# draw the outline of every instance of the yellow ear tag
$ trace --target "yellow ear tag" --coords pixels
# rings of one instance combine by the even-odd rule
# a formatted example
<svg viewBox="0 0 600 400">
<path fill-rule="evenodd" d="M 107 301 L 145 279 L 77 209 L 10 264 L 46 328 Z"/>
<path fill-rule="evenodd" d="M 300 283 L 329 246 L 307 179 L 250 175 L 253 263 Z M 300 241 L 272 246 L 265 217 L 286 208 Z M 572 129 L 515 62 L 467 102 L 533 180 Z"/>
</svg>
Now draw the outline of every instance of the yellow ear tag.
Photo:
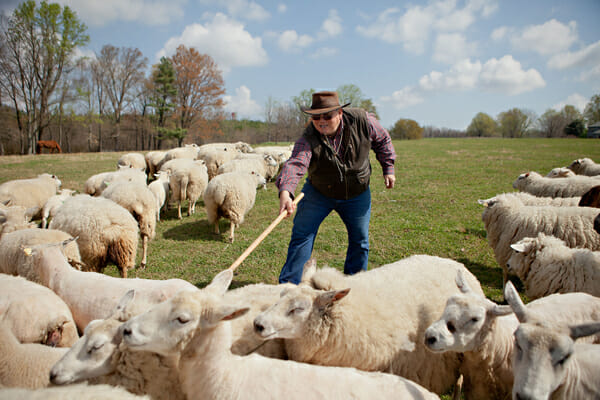
<svg viewBox="0 0 600 400">
<path fill-rule="evenodd" d="M 27 256 L 31 256 L 32 252 L 31 248 L 24 248 L 24 252 Z"/>
</svg>

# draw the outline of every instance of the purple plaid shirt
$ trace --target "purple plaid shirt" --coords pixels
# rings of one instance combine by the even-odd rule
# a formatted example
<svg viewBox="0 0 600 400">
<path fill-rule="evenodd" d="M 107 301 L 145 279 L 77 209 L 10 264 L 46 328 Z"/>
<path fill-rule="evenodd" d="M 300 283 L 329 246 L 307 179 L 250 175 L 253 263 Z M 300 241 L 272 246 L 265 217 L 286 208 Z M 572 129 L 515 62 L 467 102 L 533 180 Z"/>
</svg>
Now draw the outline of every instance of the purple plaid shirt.
<svg viewBox="0 0 600 400">
<path fill-rule="evenodd" d="M 275 183 L 279 191 L 287 190 L 293 195 L 300 180 L 306 173 L 311 159 L 312 153 L 310 145 L 302 135 L 295 143 L 291 156 L 283 166 L 281 172 L 277 178 Z M 376 158 L 382 167 L 383 175 L 394 175 L 394 163 L 396 156 L 394 148 L 389 133 L 383 128 L 378 120 L 372 114 L 367 113 L 371 146 L 376 155 Z M 341 155 L 344 149 L 339 145 L 342 138 L 343 121 L 333 138 L 325 137 L 334 149 L 337 149 L 337 154 Z"/>
</svg>

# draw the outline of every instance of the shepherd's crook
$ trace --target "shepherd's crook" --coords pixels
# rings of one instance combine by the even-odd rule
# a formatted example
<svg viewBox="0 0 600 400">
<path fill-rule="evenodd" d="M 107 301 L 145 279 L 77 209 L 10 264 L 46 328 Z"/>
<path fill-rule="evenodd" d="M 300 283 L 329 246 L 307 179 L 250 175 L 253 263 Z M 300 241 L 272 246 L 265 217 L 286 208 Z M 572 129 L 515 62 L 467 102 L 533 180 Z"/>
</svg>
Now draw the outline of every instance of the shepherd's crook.
<svg viewBox="0 0 600 400">
<path fill-rule="evenodd" d="M 234 271 L 245 259 L 280 222 L 287 216 L 288 212 L 287 210 L 283 210 L 279 215 L 261 234 L 238 258 L 228 269 Z M 297 205 L 299 201 L 303 198 L 304 194 L 302 192 L 294 199 L 293 203 Z"/>
</svg>

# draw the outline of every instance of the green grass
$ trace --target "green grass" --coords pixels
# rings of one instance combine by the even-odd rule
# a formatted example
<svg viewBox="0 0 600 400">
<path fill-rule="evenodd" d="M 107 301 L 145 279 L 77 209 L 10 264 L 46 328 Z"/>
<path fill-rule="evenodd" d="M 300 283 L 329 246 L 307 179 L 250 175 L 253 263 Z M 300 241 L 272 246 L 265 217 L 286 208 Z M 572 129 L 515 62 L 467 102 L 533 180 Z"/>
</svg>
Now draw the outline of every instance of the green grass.
<svg viewBox="0 0 600 400">
<path fill-rule="evenodd" d="M 416 141 L 396 141 L 396 187 L 390 191 L 384 188 L 380 167 L 373 157 L 371 238 L 370 269 L 415 254 L 426 254 L 452 258 L 465 264 L 480 280 L 487 296 L 496 301 L 501 299 L 502 273 L 487 242 L 481 217 L 482 209 L 477 200 L 513 190 L 512 183 L 520 173 L 532 170 L 545 174 L 552 168 L 567 165 L 576 158 L 587 157 L 600 161 L 600 141 L 576 139 L 428 139 Z M 156 237 L 149 245 L 148 267 L 144 270 L 131 271 L 130 276 L 158 279 L 175 277 L 185 279 L 200 287 L 205 286 L 217 272 L 230 266 L 277 216 L 278 200 L 275 184 L 269 183 L 267 190 L 258 190 L 255 207 L 248 214 L 245 221 L 236 231 L 236 241 L 232 244 L 227 242 L 228 221 L 221 220 L 222 236 L 213 235 L 213 228 L 208 225 L 202 201 L 197 204 L 195 215 L 178 220 L 174 208 L 169 211 L 158 224 Z M 115 169 L 117 160 L 121 153 L 83 153 L 53 155 L 0 157 L 0 182 L 12 179 L 32 177 L 43 172 L 55 173 L 63 182 L 63 187 L 82 190 L 86 178 L 96 173 Z M 275 283 L 285 259 L 292 223 L 292 219 L 284 219 L 237 270 L 232 287 L 258 282 Z M 333 213 L 322 225 L 314 249 L 314 255 L 320 265 L 326 264 L 342 269 L 346 250 L 346 232 L 339 217 Z M 105 272 L 116 277 L 117 269 L 110 265 Z"/>
</svg>

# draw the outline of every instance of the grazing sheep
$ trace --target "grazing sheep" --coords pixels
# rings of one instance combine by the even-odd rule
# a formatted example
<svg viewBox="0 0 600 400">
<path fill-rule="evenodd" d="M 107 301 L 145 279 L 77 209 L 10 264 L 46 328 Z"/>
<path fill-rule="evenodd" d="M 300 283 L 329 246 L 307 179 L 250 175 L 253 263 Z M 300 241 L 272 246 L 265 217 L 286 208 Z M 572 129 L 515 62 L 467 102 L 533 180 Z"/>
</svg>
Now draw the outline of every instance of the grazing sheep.
<svg viewBox="0 0 600 400">
<path fill-rule="evenodd" d="M 452 353 L 438 354 L 428 351 L 422 339 L 425 330 L 442 312 L 448 297 L 459 292 L 454 282 L 457 271 L 461 270 L 472 287 L 483 296 L 479 282 L 463 265 L 455 261 L 434 256 L 416 255 L 375 269 L 348 276 L 333 268 L 324 268 L 317 271 L 312 261 L 307 262 L 301 284 L 297 287 L 286 290 L 279 301 L 255 319 L 255 331 L 264 338 L 284 338 L 286 353 L 291 360 L 323 365 L 353 367 L 368 371 L 391 372 L 411 380 L 438 394 L 447 392 L 457 382 L 460 356 Z"/>
<path fill-rule="evenodd" d="M 56 213 L 50 224 L 50 229 L 57 229 L 69 233 L 74 237 L 78 237 L 78 245 L 82 261 L 91 270 L 101 272 L 110 260 L 117 266 L 122 277 L 127 277 L 127 270 L 135 267 L 139 229 L 136 220 L 127 210 L 113 201 L 102 197 L 93 197 L 86 195 L 76 195 L 66 200 Z"/>
<path fill-rule="evenodd" d="M 20 343 L 10 329 L 5 323 L 0 322 L 0 387 L 17 387 L 35 389 L 48 386 L 49 382 L 49 372 L 53 365 L 65 354 L 68 349 L 64 348 L 56 348 L 36 343 Z M 2 388 L 0 390 L 0 398 L 5 399 Z M 17 397 L 21 399 L 24 397 Z"/>
<path fill-rule="evenodd" d="M 62 251 L 62 245 L 38 245 L 30 248 L 31 257 L 38 274 L 41 278 L 42 284 L 57 293 L 70 308 L 75 322 L 80 331 L 83 331 L 89 322 L 95 319 L 104 319 L 109 317 L 115 309 L 123 295 L 133 288 L 136 292 L 136 296 L 140 302 L 144 301 L 148 304 L 154 304 L 164 300 L 180 290 L 196 290 L 195 286 L 188 282 L 180 279 L 157 280 L 147 279 L 127 279 L 117 278 L 98 273 L 78 271 L 70 267 Z"/>
<path fill-rule="evenodd" d="M 124 167 L 137 169 L 146 171 L 147 165 L 146 160 L 143 154 L 139 153 L 126 153 L 119 157 L 117 163 L 117 167 L 120 168 Z"/>
<path fill-rule="evenodd" d="M 579 175 L 557 179 L 545 177 L 536 172 L 532 171 L 527 173 L 521 174 L 513 183 L 513 188 L 541 197 L 570 197 L 581 196 L 599 183 L 599 179 L 592 177 Z"/>
<path fill-rule="evenodd" d="M 517 199 L 526 206 L 578 206 L 581 200 L 581 197 L 559 197 L 555 198 L 549 197 L 538 197 L 525 192 L 511 192 L 507 193 L 503 193 L 487 199 L 479 199 L 478 203 L 486 207 L 488 203 L 494 203 L 500 198 L 515 198 Z"/>
<path fill-rule="evenodd" d="M 528 297 L 535 299 L 554 293 L 583 292 L 589 293 L 595 296 L 600 296 L 600 252 L 596 252 L 583 248 L 569 248 L 563 240 L 540 233 L 535 237 L 527 237 L 511 245 L 513 252 L 507 264 L 508 272 L 519 277 L 525 286 L 525 292 Z"/>
<path fill-rule="evenodd" d="M 149 178 L 154 176 L 154 174 L 158 172 L 160 166 L 163 161 L 167 151 L 148 151 L 145 155 L 146 164 Z"/>
<path fill-rule="evenodd" d="M 96 385 L 79 384 L 60 387 L 50 387 L 31 390 L 33 389 L 13 388 L 9 389 L 0 387 L 0 397 L 4 400 L 150 400 L 149 396 L 139 396 L 128 392 L 124 389 L 107 385 Z"/>
<path fill-rule="evenodd" d="M 219 225 L 220 218 L 226 218 L 230 220 L 230 229 L 228 239 L 230 243 L 234 243 L 234 229 L 243 223 L 245 216 L 254 205 L 256 196 L 256 187 L 267 183 L 261 175 L 245 172 L 231 172 L 215 176 L 208 184 L 204 196 L 204 201 L 207 213 L 207 217 L 209 224 L 214 224 L 216 234 L 220 234 Z"/>
<path fill-rule="evenodd" d="M 7 207 L 3 206 L 0 209 L 0 237 L 8 233 L 19 230 L 38 227 L 36 223 L 30 222 L 32 213 L 36 213 L 34 209 L 30 209 L 20 206 L 15 206 Z"/>
<path fill-rule="evenodd" d="M 181 210 L 181 204 L 184 200 L 188 199 L 188 211 L 187 215 L 190 216 L 195 213 L 195 205 L 199 198 L 203 196 L 208 183 L 208 174 L 203 160 L 175 159 L 166 163 L 161 167 L 161 171 L 166 171 L 170 172 L 169 184 L 171 193 L 171 200 L 178 203 L 178 218 L 182 219 Z"/>
<path fill-rule="evenodd" d="M 148 189 L 152 192 L 156 200 L 156 220 L 160 222 L 160 213 L 163 208 L 168 205 L 168 201 L 170 186 L 170 175 L 171 175 L 169 171 L 160 171 L 154 174 L 155 180 L 148 185 Z"/>
<path fill-rule="evenodd" d="M 514 399 L 600 399 L 600 370 L 598 366 L 600 359 L 600 344 L 575 343 L 576 339 L 600 332 L 600 322 L 573 325 L 563 322 L 549 321 L 545 315 L 540 315 L 526 308 L 512 284 L 507 284 L 505 291 L 505 298 L 514 311 L 520 323 L 514 334 L 515 357 L 513 358 L 514 382 L 512 394 Z"/>
<path fill-rule="evenodd" d="M 243 154 L 242 157 L 239 156 L 235 159 L 228 161 L 219 167 L 217 171 L 217 175 L 229 172 L 253 172 L 262 176 L 268 181 L 274 178 L 279 170 L 279 165 L 275 159 L 270 155 L 254 154 Z"/>
<path fill-rule="evenodd" d="M 0 184 L 0 203 L 9 206 L 21 206 L 32 209 L 31 216 L 34 219 L 38 218 L 43 207 L 47 200 L 56 193 L 62 182 L 54 175 L 45 173 L 31 179 L 21 179 L 8 181 Z"/>
<path fill-rule="evenodd" d="M 53 217 L 57 209 L 63 204 L 66 199 L 70 197 L 76 193 L 76 191 L 71 189 L 60 189 L 57 195 L 52 196 L 47 200 L 42 209 L 42 217 L 41 228 L 45 229 L 47 226 L 48 219 Z"/>
<path fill-rule="evenodd" d="M 37 343 L 60 347 L 70 347 L 78 338 L 78 332 L 71 311 L 62 299 L 50 289 L 20 277 L 0 274 L 0 322 L 9 328 L 21 343 Z"/>
<path fill-rule="evenodd" d="M 566 167 L 556 167 L 558 168 L 553 168 L 546 176 L 546 177 L 551 178 L 561 178 L 575 176 L 576 174 L 572 171 Z"/>
<path fill-rule="evenodd" d="M 593 250 L 600 250 L 600 237 L 593 229 L 593 222 L 598 213 L 596 209 L 588 207 L 580 207 L 526 206 L 517 197 L 499 196 L 494 200 L 486 203 L 482 216 L 487 235 L 488 242 L 494 251 L 496 260 L 503 271 L 504 284 L 507 280 L 507 269 L 506 264 L 512 253 L 510 245 L 526 237 L 534 237 L 540 232 L 558 237 L 566 241 L 569 247 L 583 247 Z"/>
<path fill-rule="evenodd" d="M 594 176 L 600 175 L 600 165 L 595 163 L 592 159 L 588 158 L 583 158 L 581 159 L 577 159 L 572 162 L 567 168 L 573 171 L 574 173 L 579 175 Z"/>
<path fill-rule="evenodd" d="M 427 328 L 424 336 L 427 347 L 433 352 L 454 352 L 463 354 L 463 360 L 459 370 L 464 378 L 463 386 L 465 399 L 504 399 L 510 397 L 513 384 L 513 371 L 512 367 L 514 334 L 519 322 L 509 306 L 497 305 L 481 294 L 473 292 L 459 273 L 456 278 L 456 283 L 461 292 L 448 298 L 442 317 Z M 572 293 L 563 295 L 553 295 L 528 303 L 527 308 L 546 315 L 548 319 L 556 321 L 568 321 L 575 323 L 600 318 L 600 299 L 583 293 Z"/>
<path fill-rule="evenodd" d="M 303 400 L 308 398 L 339 399 L 359 398 L 396 399 L 434 399 L 438 397 L 411 381 L 389 374 L 359 371 L 353 368 L 327 367 L 274 359 L 255 355 L 242 357 L 231 354 L 231 325 L 228 321 L 237 318 L 249 310 L 245 304 L 238 305 L 224 300 L 223 296 L 234 274 L 231 270 L 225 270 L 216 276 L 206 289 L 193 292 L 180 292 L 171 299 L 126 322 L 123 327 L 123 340 L 132 350 L 151 351 L 164 355 L 180 355 L 180 377 L 184 391 L 189 399 L 233 399 L 246 398 Z"/>
<path fill-rule="evenodd" d="M 22 250 L 23 246 L 29 246 L 47 243 L 54 243 L 73 238 L 70 234 L 59 230 L 49 229 L 31 228 L 14 231 L 0 237 L 0 265 L 0 272 L 5 274 L 22 276 L 32 282 L 41 283 L 40 279 L 33 266 L 31 259 L 24 254 Z M 70 242 L 65 249 L 65 255 L 69 263 L 76 268 L 80 269 L 82 265 L 81 259 L 78 247 L 76 242 Z"/>
<path fill-rule="evenodd" d="M 203 152 L 199 154 L 198 158 L 204 161 L 206 166 L 209 180 L 212 180 L 217 174 L 218 168 L 222 165 L 231 160 L 235 159 L 241 152 L 237 150 L 225 149 L 227 150 L 215 149 L 211 149 Z"/>
<path fill-rule="evenodd" d="M 136 182 L 146 184 L 147 180 L 147 177 L 145 173 L 145 167 L 142 169 L 123 167 L 115 171 L 105 172 L 93 175 L 87 179 L 84 185 L 84 192 L 92 196 L 99 196 L 106 188 L 110 184 L 117 181 Z"/>
<path fill-rule="evenodd" d="M 139 268 L 144 269 L 147 264 L 148 242 L 155 237 L 157 206 L 155 197 L 145 183 L 125 182 L 113 182 L 107 189 L 102 192 L 101 196 L 111 200 L 118 204 L 130 212 L 137 222 L 142 240 L 142 255 Z"/>
</svg>

